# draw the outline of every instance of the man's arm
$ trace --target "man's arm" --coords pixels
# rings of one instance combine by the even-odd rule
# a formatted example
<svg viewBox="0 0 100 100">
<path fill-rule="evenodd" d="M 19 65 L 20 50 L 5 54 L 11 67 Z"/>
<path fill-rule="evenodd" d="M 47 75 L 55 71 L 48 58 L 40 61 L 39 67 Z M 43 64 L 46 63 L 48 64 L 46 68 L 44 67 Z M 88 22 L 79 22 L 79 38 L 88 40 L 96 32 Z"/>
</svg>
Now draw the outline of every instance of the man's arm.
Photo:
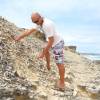
<svg viewBox="0 0 100 100">
<path fill-rule="evenodd" d="M 37 31 L 36 29 L 30 29 L 23 32 L 23 33 L 19 35 L 14 37 L 15 40 L 17 41 L 25 37 L 26 36 L 30 35 L 31 33 Z"/>
<path fill-rule="evenodd" d="M 49 36 L 47 45 L 44 49 L 44 54 L 49 51 L 49 50 L 52 46 L 54 41 L 54 37 L 52 37 L 54 36 L 50 37 Z"/>
<path fill-rule="evenodd" d="M 50 37 L 49 36 L 47 45 L 39 55 L 38 58 L 43 58 L 44 56 L 49 50 L 51 48 L 54 41 L 54 37 Z"/>
</svg>

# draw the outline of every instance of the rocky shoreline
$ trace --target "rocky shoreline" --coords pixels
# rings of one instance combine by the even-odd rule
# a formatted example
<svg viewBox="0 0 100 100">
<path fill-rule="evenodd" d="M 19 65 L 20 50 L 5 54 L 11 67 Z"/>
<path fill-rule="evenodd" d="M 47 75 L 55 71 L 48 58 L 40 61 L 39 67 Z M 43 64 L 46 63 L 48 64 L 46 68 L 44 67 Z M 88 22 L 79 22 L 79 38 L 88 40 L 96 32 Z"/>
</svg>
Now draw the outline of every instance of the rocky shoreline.
<svg viewBox="0 0 100 100">
<path fill-rule="evenodd" d="M 12 23 L 8 22 L 8 21 L 1 17 L 0 18 L 0 100 L 100 100 L 100 67 L 93 62 L 76 53 L 70 52 L 69 50 L 65 50 L 64 52 L 65 56 L 65 61 L 64 59 L 66 72 L 65 73 L 65 79 L 66 87 L 64 92 L 60 91 L 57 90 L 54 86 L 56 81 L 59 77 L 58 73 L 58 69 L 54 66 L 56 66 L 54 62 L 52 52 L 51 53 L 51 70 L 49 73 L 48 70 L 47 72 L 45 58 L 42 62 L 42 60 L 38 60 L 36 59 L 36 55 L 41 49 L 44 42 L 40 40 L 41 36 L 38 33 L 38 36 L 34 36 L 32 35 L 18 42 L 15 42 L 12 37 L 16 34 L 21 32 L 24 30 L 17 27 Z M 40 38 L 35 38 L 38 37 Z"/>
</svg>

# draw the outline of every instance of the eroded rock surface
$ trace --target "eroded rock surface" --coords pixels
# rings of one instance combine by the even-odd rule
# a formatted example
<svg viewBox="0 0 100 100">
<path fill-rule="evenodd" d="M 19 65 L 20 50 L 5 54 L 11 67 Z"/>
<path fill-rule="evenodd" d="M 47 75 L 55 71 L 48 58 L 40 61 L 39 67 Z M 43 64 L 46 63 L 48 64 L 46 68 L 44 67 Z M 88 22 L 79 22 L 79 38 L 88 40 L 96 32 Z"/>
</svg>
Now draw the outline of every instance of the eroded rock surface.
<svg viewBox="0 0 100 100">
<path fill-rule="evenodd" d="M 87 59 L 75 53 L 73 53 L 67 50 L 64 51 L 65 55 L 65 68 L 66 70 L 65 75 L 65 79 L 66 87 L 64 92 L 58 91 L 54 86 L 56 81 L 59 77 L 58 70 L 54 62 L 53 55 L 51 51 L 51 71 L 47 71 L 45 59 L 43 60 L 37 60 L 36 56 L 41 49 L 44 42 L 33 35 L 32 35 L 17 42 L 13 40 L 13 36 L 17 34 L 19 34 L 25 29 L 21 29 L 17 27 L 12 23 L 8 22 L 8 21 L 1 17 L 0 18 L 0 100 L 100 100 L 100 67 L 94 63 Z M 40 35 L 39 38 L 41 37 Z"/>
</svg>

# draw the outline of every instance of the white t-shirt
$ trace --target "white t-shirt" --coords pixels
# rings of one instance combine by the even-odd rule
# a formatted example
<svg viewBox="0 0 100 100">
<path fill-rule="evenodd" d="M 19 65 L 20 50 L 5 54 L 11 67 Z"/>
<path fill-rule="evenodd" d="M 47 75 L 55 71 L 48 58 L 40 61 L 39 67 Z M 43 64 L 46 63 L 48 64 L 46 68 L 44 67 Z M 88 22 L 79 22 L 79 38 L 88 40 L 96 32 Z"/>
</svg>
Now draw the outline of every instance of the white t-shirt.
<svg viewBox="0 0 100 100">
<path fill-rule="evenodd" d="M 36 30 L 40 30 L 45 34 L 46 38 L 47 42 L 48 40 L 48 38 L 53 36 L 54 38 L 54 42 L 52 46 L 53 47 L 62 40 L 63 40 L 61 36 L 56 32 L 54 24 L 52 21 L 46 18 L 45 17 L 41 28 L 40 24 L 39 26 L 38 24 L 36 28 L 38 29 Z"/>
</svg>

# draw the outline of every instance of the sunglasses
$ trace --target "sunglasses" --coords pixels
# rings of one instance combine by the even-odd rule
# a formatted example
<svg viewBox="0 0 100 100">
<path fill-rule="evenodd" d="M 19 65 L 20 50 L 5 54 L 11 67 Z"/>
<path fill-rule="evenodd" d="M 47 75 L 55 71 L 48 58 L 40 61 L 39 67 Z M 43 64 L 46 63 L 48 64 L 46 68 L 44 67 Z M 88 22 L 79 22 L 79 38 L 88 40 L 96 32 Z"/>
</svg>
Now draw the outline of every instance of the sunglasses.
<svg viewBox="0 0 100 100">
<path fill-rule="evenodd" d="M 38 23 L 40 19 L 39 17 L 36 21 L 32 21 L 35 23 Z"/>
<path fill-rule="evenodd" d="M 35 20 L 37 21 L 34 21 L 34 23 L 38 23 L 39 20 Z"/>
</svg>

